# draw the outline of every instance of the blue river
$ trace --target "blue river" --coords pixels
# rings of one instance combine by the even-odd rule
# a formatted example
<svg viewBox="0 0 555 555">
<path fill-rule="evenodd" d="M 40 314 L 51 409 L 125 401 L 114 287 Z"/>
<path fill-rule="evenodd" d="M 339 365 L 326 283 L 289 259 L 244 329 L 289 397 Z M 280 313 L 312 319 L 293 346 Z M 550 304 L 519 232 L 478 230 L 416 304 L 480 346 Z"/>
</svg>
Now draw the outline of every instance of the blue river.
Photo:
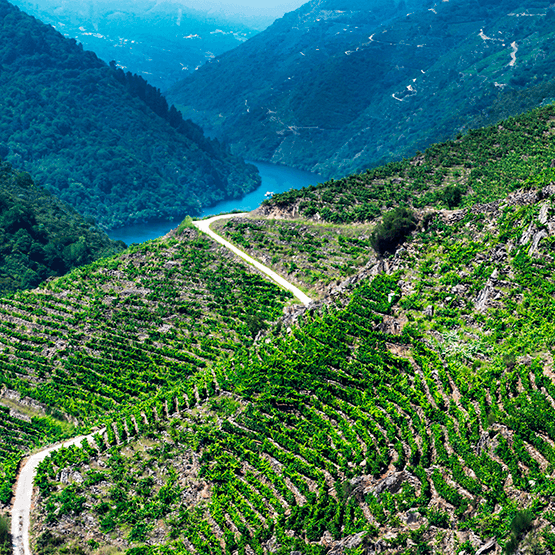
<svg viewBox="0 0 555 555">
<path fill-rule="evenodd" d="M 261 186 L 241 199 L 223 201 L 205 209 L 200 213 L 202 217 L 238 210 L 247 212 L 256 209 L 266 197 L 266 192 L 281 193 L 293 189 L 298 189 L 310 185 L 314 185 L 323 180 L 319 175 L 287 167 L 261 162 L 251 162 L 258 167 L 262 180 Z M 159 221 L 132 225 L 110 231 L 108 234 L 112 240 L 122 240 L 127 244 L 144 242 L 164 235 L 179 224 L 181 220 L 173 221 Z"/>
</svg>

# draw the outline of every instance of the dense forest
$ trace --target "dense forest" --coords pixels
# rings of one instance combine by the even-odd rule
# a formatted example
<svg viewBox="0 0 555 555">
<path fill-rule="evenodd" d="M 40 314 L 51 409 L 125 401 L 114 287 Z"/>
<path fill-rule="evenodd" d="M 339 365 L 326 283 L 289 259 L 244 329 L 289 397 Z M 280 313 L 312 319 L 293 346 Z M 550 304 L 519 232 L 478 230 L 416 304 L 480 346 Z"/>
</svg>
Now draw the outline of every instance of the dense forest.
<svg viewBox="0 0 555 555">
<path fill-rule="evenodd" d="M 2 0 L 0 6 L 0 154 L 17 168 L 27 171 L 42 185 L 85 215 L 93 217 L 101 227 L 107 229 L 152 219 L 179 219 L 223 198 L 240 196 L 261 182 L 255 167 L 246 164 L 218 142 L 205 138 L 201 129 L 190 121 L 184 121 L 176 110 L 168 105 L 158 89 L 150 86 L 141 78 L 106 64 L 79 45 Z"/>
<path fill-rule="evenodd" d="M 354 4 L 328 0 L 308 3 L 232 51 L 219 56 L 171 89 L 167 95 L 181 110 L 211 132 L 228 137 L 236 151 L 250 158 L 285 164 L 337 178 L 407 156 L 469 128 L 476 128 L 530 109 L 555 96 L 553 36 L 555 16 L 549 1 L 528 2 L 524 8 L 519 0 L 428 2 L 389 3 L 386 12 L 382 2 L 366 0 Z"/>
<path fill-rule="evenodd" d="M 43 188 L 35 185 L 29 173 L 13 170 L 8 162 L 0 162 L 0 295 L 11 291 L 31 288 L 51 277 L 60 276 L 76 267 L 122 251 L 125 247 L 124 243 L 111 241 L 105 233 L 96 227 L 90 219 L 85 219 L 69 206 L 55 197 Z"/>
</svg>

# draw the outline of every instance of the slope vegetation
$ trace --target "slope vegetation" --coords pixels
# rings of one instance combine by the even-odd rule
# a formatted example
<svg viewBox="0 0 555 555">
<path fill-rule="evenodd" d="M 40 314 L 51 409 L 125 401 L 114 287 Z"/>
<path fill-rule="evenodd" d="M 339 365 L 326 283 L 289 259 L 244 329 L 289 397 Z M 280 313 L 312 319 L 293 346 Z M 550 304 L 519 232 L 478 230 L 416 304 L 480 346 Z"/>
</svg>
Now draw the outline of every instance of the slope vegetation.
<svg viewBox="0 0 555 555">
<path fill-rule="evenodd" d="M 0 462 L 3 488 L 0 503 L 7 503 L 22 449 L 35 445 L 38 434 L 42 441 L 57 439 L 66 429 L 54 429 L 40 436 L 42 421 L 35 418 L 50 415 L 86 429 L 111 414 L 176 384 L 207 373 L 213 360 L 229 356 L 251 344 L 257 334 L 280 315 L 290 295 L 231 259 L 230 255 L 194 230 L 185 227 L 176 235 L 129 249 L 124 254 L 80 268 L 31 292 L 24 292 L 0 299 L 0 384 L 2 391 L 0 402 L 12 410 L 12 417 L 0 412 L 1 428 L 11 430 L 0 441 L 3 450 Z M 33 432 L 28 439 L 26 426 Z M 17 442 L 11 441 L 14 436 L 22 438 Z"/>
<path fill-rule="evenodd" d="M 0 135 L 0 154 L 16 167 L 30 172 L 41 184 L 85 215 L 94 217 L 103 228 L 114 228 L 128 223 L 160 218 L 181 218 L 223 198 L 239 196 L 255 187 L 260 181 L 255 167 L 248 166 L 216 141 L 206 140 L 200 128 L 190 122 L 185 122 L 174 108 L 170 108 L 158 89 L 151 87 L 141 78 L 109 66 L 71 40 L 66 39 L 53 29 L 24 14 L 6 1 L 0 1 L 0 94 L 1 98 Z"/>
<path fill-rule="evenodd" d="M 480 126 L 529 109 L 554 96 L 552 63 L 553 13 L 547 0 L 523 7 L 518 0 L 504 0 L 486 3 L 474 1 L 386 3 L 370 0 L 347 4 L 336 0 L 311 2 L 276 22 L 271 28 L 212 61 L 171 89 L 168 97 L 200 124 L 229 139 L 239 152 L 253 159 L 272 161 L 336 177 L 410 155 L 432 143 L 452 137 L 461 129 Z"/>
<path fill-rule="evenodd" d="M 98 553 L 125 550 L 134 555 L 181 553 L 391 553 L 555 553 L 555 397 L 553 343 L 555 335 L 554 300 L 555 184 L 542 164 L 535 166 L 536 134 L 524 131 L 543 111 L 501 124 L 529 154 L 512 159 L 513 171 L 531 178 L 508 193 L 491 180 L 492 197 L 454 210 L 432 204 L 414 215 L 416 228 L 407 240 L 384 257 L 373 257 L 320 304 L 287 312 L 277 324 L 261 329 L 283 309 L 283 301 L 269 284 L 234 301 L 242 282 L 236 278 L 213 305 L 213 320 L 244 303 L 246 313 L 227 325 L 203 319 L 199 350 L 155 325 L 152 331 L 141 330 L 137 312 L 150 295 L 135 297 L 129 312 L 110 308 L 131 285 L 155 291 L 156 311 L 165 309 L 173 323 L 176 307 L 189 305 L 187 287 L 171 287 L 182 278 L 169 271 L 175 252 L 219 252 L 193 231 L 142 247 L 114 260 L 118 270 L 105 263 L 72 274 L 70 292 L 80 307 L 55 311 L 73 334 L 58 359 L 42 361 L 43 384 L 25 387 L 15 368 L 9 387 L 39 395 L 73 415 L 108 423 L 107 430 L 83 447 L 59 451 L 43 462 L 37 480 L 40 495 L 35 514 L 35 548 L 38 553 Z M 231 233 L 256 248 L 258 230 L 243 219 L 232 223 Z M 181 269 L 208 292 L 213 286 L 212 272 L 199 272 L 187 257 Z M 40 294 L 60 306 L 64 303 L 67 278 L 61 278 Z M 156 377 L 134 379 L 139 354 L 148 352 Z M 5 308 L 19 321 L 36 298 L 25 294 Z M 118 320 L 112 337 L 128 334 L 124 344 L 104 335 L 104 323 Z M 71 399 L 64 391 L 73 381 L 102 387 L 102 391 L 75 388 Z M 109 369 L 123 352 L 134 368 L 122 365 L 116 377 Z M 196 361 L 181 370 L 180 353 L 196 355 Z M 406 186 L 401 180 L 390 183 L 394 200 Z M 150 251 L 160 253 L 164 270 L 148 261 Z M 81 323 L 96 334 L 82 346 Z M 328 253 L 329 245 L 322 240 L 310 254 Z M 266 302 L 273 310 L 252 318 Z M 78 310 L 105 316 L 85 319 Z M 93 381 L 86 381 L 88 367 L 95 372 Z M 259 324 L 246 333 L 243 322 Z M 53 367 L 61 378 L 46 378 Z M 110 388 L 98 379 L 111 376 Z M 155 288 L 152 275 L 165 286 Z M 9 359 L 17 367 L 15 348 Z M 334 228 L 323 227 L 323 239 Z M 549 136 L 539 124 L 540 136 Z"/>
<path fill-rule="evenodd" d="M 14 171 L 8 163 L 0 162 L 0 293 L 34 287 L 48 278 L 61 275 L 78 266 L 122 251 L 125 247 L 124 243 L 111 241 L 106 234 L 76 212 L 65 203 L 56 198 L 43 188 L 35 185 L 28 173 Z"/>
<path fill-rule="evenodd" d="M 554 179 L 555 147 L 553 141 L 555 129 L 555 106 L 553 104 L 504 121 L 497 125 L 474 130 L 451 141 L 434 145 L 412 159 L 390 164 L 339 180 L 331 180 L 319 185 L 275 195 L 264 203 L 258 212 L 261 216 L 298 217 L 340 224 L 373 220 L 389 209 L 403 205 L 416 209 L 447 208 L 490 202 L 504 197 L 509 193 L 523 187 L 541 187 Z"/>
</svg>

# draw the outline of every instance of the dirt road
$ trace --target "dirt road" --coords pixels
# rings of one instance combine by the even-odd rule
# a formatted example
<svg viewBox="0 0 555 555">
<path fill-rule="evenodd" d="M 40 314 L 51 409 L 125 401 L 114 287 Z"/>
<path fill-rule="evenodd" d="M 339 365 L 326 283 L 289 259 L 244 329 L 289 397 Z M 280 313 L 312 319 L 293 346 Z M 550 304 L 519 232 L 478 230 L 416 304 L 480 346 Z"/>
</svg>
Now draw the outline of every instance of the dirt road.
<svg viewBox="0 0 555 555">
<path fill-rule="evenodd" d="M 239 214 L 233 214 L 217 216 L 206 220 L 193 221 L 193 223 L 198 229 L 207 234 L 216 241 L 221 244 L 252 265 L 262 272 L 276 283 L 288 290 L 301 302 L 307 307 L 313 301 L 299 289 L 269 268 L 254 259 L 227 241 L 210 229 L 210 225 L 217 220 L 236 217 L 245 217 L 249 213 L 241 213 Z"/>
<path fill-rule="evenodd" d="M 91 435 L 77 437 L 47 448 L 29 457 L 21 470 L 16 487 L 15 498 L 12 510 L 12 518 L 11 529 L 14 555 L 31 555 L 29 536 L 30 522 L 30 514 L 32 502 L 33 486 L 34 479 L 38 465 L 52 452 L 63 447 L 68 447 L 72 445 L 79 445 L 85 438 L 89 441 L 94 441 L 92 433 Z"/>
</svg>

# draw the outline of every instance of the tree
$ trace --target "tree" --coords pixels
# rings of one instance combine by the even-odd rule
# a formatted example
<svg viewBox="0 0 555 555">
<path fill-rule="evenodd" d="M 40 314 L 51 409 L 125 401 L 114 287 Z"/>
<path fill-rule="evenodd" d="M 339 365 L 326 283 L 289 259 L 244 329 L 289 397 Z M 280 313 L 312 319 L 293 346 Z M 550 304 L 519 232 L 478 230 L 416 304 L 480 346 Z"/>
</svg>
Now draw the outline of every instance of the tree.
<svg viewBox="0 0 555 555">
<path fill-rule="evenodd" d="M 405 240 L 408 235 L 416 228 L 416 219 L 413 211 L 403 207 L 399 207 L 385 214 L 381 222 L 377 225 L 372 234 L 371 239 L 372 246 L 378 254 L 383 254 L 387 252 L 392 252 L 398 244 Z"/>
</svg>

